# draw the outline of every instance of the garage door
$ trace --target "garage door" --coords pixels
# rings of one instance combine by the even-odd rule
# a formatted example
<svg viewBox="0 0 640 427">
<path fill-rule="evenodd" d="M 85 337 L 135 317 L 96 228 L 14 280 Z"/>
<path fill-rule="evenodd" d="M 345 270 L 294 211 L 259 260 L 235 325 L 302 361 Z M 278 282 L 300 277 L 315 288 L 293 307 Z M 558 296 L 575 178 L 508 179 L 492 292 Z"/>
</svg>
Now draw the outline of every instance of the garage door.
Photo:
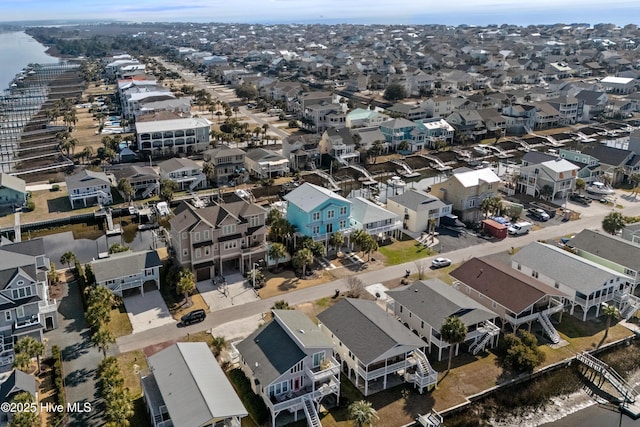
<svg viewBox="0 0 640 427">
<path fill-rule="evenodd" d="M 208 266 L 207 268 L 200 269 L 196 271 L 196 281 L 202 281 L 207 280 L 211 278 L 211 270 Z"/>
</svg>

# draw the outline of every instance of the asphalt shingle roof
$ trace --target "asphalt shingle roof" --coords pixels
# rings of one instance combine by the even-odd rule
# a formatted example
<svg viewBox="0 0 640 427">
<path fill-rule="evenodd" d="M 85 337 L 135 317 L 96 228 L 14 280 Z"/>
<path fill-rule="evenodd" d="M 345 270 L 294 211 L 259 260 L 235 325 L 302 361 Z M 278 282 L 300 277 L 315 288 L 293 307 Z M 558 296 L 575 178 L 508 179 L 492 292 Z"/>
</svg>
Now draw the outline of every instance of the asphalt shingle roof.
<svg viewBox="0 0 640 427">
<path fill-rule="evenodd" d="M 573 237 L 568 243 L 568 245 L 575 248 L 592 254 L 596 256 L 637 271 L 640 271 L 640 247 L 628 241 L 618 237 L 592 230 L 585 229 Z"/>
<path fill-rule="evenodd" d="M 130 276 L 138 274 L 147 268 L 158 267 L 162 265 L 156 250 L 134 252 L 128 251 L 119 253 L 111 254 L 109 258 L 97 260 L 91 262 L 95 277 L 98 282 L 102 282 L 107 280 Z"/>
</svg>

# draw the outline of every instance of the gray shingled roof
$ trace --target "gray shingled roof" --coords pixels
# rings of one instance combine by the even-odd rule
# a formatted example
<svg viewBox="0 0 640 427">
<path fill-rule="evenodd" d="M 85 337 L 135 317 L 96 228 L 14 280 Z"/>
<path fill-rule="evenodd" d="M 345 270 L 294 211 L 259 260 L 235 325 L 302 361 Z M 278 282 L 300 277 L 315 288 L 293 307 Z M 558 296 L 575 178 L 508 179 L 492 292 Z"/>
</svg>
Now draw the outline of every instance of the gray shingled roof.
<svg viewBox="0 0 640 427">
<path fill-rule="evenodd" d="M 238 350 L 247 365 L 252 371 L 254 376 L 260 383 L 263 386 L 269 385 L 275 380 L 304 358 L 306 355 L 279 324 L 273 320 L 253 333 L 248 337 L 237 345 Z"/>
<path fill-rule="evenodd" d="M 175 426 L 199 426 L 211 423 L 215 419 L 236 416 L 244 417 L 248 414 L 245 408 L 206 344 L 197 341 L 196 343 L 177 343 L 149 357 L 148 361 L 172 420 Z"/>
<path fill-rule="evenodd" d="M 399 220 L 398 215 L 373 203 L 368 200 L 361 197 L 356 197 L 348 200 L 352 203 L 351 210 L 351 217 L 355 220 L 362 224 L 367 224 L 388 219 Z"/>
<path fill-rule="evenodd" d="M 583 154 L 592 156 L 597 159 L 601 164 L 615 166 L 619 166 L 623 164 L 632 152 L 628 150 L 619 149 L 598 144 L 596 145 L 592 145 L 585 147 L 582 151 Z"/>
<path fill-rule="evenodd" d="M 561 249 L 538 242 L 533 242 L 519 250 L 512 258 L 516 262 L 528 267 L 583 294 L 588 295 L 602 288 L 610 279 L 620 277 L 629 280 L 627 276 Z"/>
<path fill-rule="evenodd" d="M 557 156 L 552 155 L 534 150 L 531 150 L 525 154 L 522 158 L 522 162 L 527 162 L 528 165 L 534 165 L 542 163 L 548 161 L 553 160 L 557 158 Z"/>
<path fill-rule="evenodd" d="M 387 291 L 387 295 L 406 308 L 419 318 L 438 330 L 446 318 L 457 315 L 468 327 L 498 317 L 498 315 L 466 295 L 438 279 L 416 281 L 409 286 L 394 289 Z"/>
<path fill-rule="evenodd" d="M 14 368 L 14 370 L 0 386 L 0 402 L 6 402 L 15 394 L 25 391 L 29 393 L 34 397 L 37 389 L 36 385 L 36 381 L 34 377 Z"/>
<path fill-rule="evenodd" d="M 618 237 L 592 230 L 585 229 L 573 237 L 568 243 L 569 246 L 579 249 L 633 270 L 640 271 L 640 247 L 628 241 Z"/>
<path fill-rule="evenodd" d="M 281 324 L 285 326 L 296 339 L 300 341 L 301 345 L 305 348 L 332 348 L 334 343 L 320 330 L 318 326 L 314 324 L 308 316 L 301 312 L 296 310 L 272 310 L 273 314 Z"/>
<path fill-rule="evenodd" d="M 442 201 L 438 198 L 420 190 L 408 189 L 401 194 L 387 198 L 391 201 L 395 202 L 413 211 L 418 211 L 420 207 L 426 205 L 427 209 L 440 209 L 447 204 Z"/>
<path fill-rule="evenodd" d="M 308 183 L 304 183 L 284 196 L 285 200 L 306 212 L 311 212 L 319 206 L 332 199 L 339 200 L 349 203 L 349 201 L 338 194 L 332 191 L 322 187 Z"/>
<path fill-rule="evenodd" d="M 410 348 L 422 348 L 426 344 L 394 318 L 390 316 L 373 301 L 362 300 L 346 298 L 321 313 L 317 316 L 320 322 L 329 330 L 363 363 L 367 365 L 377 360 L 387 352 L 397 346 L 404 346 Z"/>
<path fill-rule="evenodd" d="M 186 158 L 172 158 L 158 164 L 159 169 L 167 174 L 184 168 L 191 170 L 201 170 L 200 166 L 194 161 L 190 159 Z"/>
<path fill-rule="evenodd" d="M 129 251 L 112 254 L 109 258 L 91 261 L 91 263 L 95 277 L 97 282 L 102 282 L 107 280 L 130 276 L 138 274 L 147 268 L 158 267 L 162 265 L 156 250 L 133 252 Z"/>
<path fill-rule="evenodd" d="M 110 182 L 106 174 L 102 172 L 96 172 L 88 170 L 84 170 L 76 174 L 66 177 L 65 180 L 68 189 L 80 189 L 93 186 L 102 185 L 110 185 Z"/>
</svg>

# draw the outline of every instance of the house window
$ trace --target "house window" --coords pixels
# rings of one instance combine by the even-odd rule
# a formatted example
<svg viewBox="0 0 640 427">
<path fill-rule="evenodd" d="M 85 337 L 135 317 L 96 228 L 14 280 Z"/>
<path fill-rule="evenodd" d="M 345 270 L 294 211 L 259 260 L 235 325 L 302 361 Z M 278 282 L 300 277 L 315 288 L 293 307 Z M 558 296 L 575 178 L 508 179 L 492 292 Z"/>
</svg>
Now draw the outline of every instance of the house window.
<svg viewBox="0 0 640 427">
<path fill-rule="evenodd" d="M 475 207 L 475 199 L 471 199 L 470 201 L 469 199 L 469 207 Z"/>
<path fill-rule="evenodd" d="M 326 233 L 332 233 L 333 231 L 333 224 L 327 224 L 326 227 Z"/>
<path fill-rule="evenodd" d="M 320 352 L 313 354 L 313 367 L 318 367 L 323 362 L 325 358 L 325 354 L 324 351 L 322 352 Z"/>
<path fill-rule="evenodd" d="M 400 306 L 400 313 L 403 313 L 403 306 Z"/>
<path fill-rule="evenodd" d="M 299 362 L 291 368 L 290 373 L 294 374 L 303 370 L 304 362 L 303 360 Z"/>
<path fill-rule="evenodd" d="M 559 289 L 560 285 L 560 283 L 556 281 L 555 280 L 555 285 L 554 285 L 556 289 Z"/>
<path fill-rule="evenodd" d="M 312 229 L 312 234 L 316 235 L 319 234 L 320 228 L 319 226 L 313 226 Z"/>
<path fill-rule="evenodd" d="M 497 304 L 494 300 L 492 303 L 492 308 L 495 308 L 493 309 L 497 308 Z"/>
<path fill-rule="evenodd" d="M 8 311 L 5 311 L 5 321 L 11 321 L 12 317 L 11 315 L 11 311 L 10 310 L 6 310 Z"/>
<path fill-rule="evenodd" d="M 345 229 L 347 227 L 346 222 L 346 220 L 341 220 L 339 223 L 339 228 L 341 229 Z"/>
<path fill-rule="evenodd" d="M 285 381 L 271 386 L 270 389 L 270 395 L 275 396 L 281 395 L 288 392 L 289 390 L 289 381 Z"/>
<path fill-rule="evenodd" d="M 224 235 L 228 235 L 236 232 L 236 224 L 230 224 L 228 225 L 223 225 L 222 228 L 222 234 Z"/>
<path fill-rule="evenodd" d="M 205 256 L 209 256 L 210 254 L 210 246 L 209 248 L 208 246 L 204 248 L 204 254 Z"/>
<path fill-rule="evenodd" d="M 199 242 L 200 240 L 200 232 L 195 232 L 194 237 L 195 242 Z"/>
<path fill-rule="evenodd" d="M 424 321 L 421 321 L 421 329 L 424 329 Z"/>
<path fill-rule="evenodd" d="M 493 184 L 491 183 L 489 183 L 487 187 L 490 191 L 493 187 Z"/>
<path fill-rule="evenodd" d="M 203 239 L 206 240 L 204 241 L 209 240 L 209 230 L 204 230 L 203 235 Z"/>
<path fill-rule="evenodd" d="M 188 256 L 188 249 L 183 249 L 183 256 Z"/>
<path fill-rule="evenodd" d="M 224 242 L 224 250 L 228 250 L 237 248 L 237 241 L 232 241 L 228 242 Z"/>
<path fill-rule="evenodd" d="M 182 235 L 182 239 L 187 239 L 188 235 L 187 232 L 183 232 Z"/>
<path fill-rule="evenodd" d="M 24 308 L 25 307 L 21 306 L 16 308 L 16 316 L 17 318 L 21 318 L 25 317 Z"/>
<path fill-rule="evenodd" d="M 312 215 L 312 220 L 315 221 L 319 221 L 320 219 L 320 212 L 314 212 Z"/>
<path fill-rule="evenodd" d="M 195 251 L 195 256 L 196 258 L 200 258 L 201 256 L 201 249 L 199 248 L 198 247 Z"/>
<path fill-rule="evenodd" d="M 333 210 L 328 210 L 327 213 L 327 218 L 329 219 L 333 219 L 335 214 L 335 211 Z"/>
<path fill-rule="evenodd" d="M 260 216 L 251 216 L 249 219 L 249 226 L 252 227 L 256 227 L 260 225 Z"/>
<path fill-rule="evenodd" d="M 533 276 L 531 277 L 538 278 L 538 272 L 536 271 L 532 271 L 531 275 Z"/>
<path fill-rule="evenodd" d="M 347 214 L 347 207 L 345 206 L 341 207 L 340 206 L 340 211 L 339 211 L 341 216 L 343 216 Z"/>
</svg>

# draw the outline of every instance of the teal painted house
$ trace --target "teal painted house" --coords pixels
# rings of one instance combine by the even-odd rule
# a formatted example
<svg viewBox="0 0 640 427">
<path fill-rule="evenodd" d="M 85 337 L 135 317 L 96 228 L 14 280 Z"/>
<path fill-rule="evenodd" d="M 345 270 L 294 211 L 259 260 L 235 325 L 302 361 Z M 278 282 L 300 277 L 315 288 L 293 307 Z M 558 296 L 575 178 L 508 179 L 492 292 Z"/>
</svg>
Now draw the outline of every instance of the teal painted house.
<svg viewBox="0 0 640 427">
<path fill-rule="evenodd" d="M 0 173 L 0 206 L 9 206 L 20 207 L 26 205 L 27 194 L 25 181 L 19 178 L 4 173 Z"/>
<path fill-rule="evenodd" d="M 335 232 L 346 234 L 350 231 L 351 202 L 326 188 L 307 183 L 305 183 L 283 197 L 288 203 L 286 218 L 296 229 L 301 235 L 310 237 L 317 241 L 326 241 Z"/>
</svg>

